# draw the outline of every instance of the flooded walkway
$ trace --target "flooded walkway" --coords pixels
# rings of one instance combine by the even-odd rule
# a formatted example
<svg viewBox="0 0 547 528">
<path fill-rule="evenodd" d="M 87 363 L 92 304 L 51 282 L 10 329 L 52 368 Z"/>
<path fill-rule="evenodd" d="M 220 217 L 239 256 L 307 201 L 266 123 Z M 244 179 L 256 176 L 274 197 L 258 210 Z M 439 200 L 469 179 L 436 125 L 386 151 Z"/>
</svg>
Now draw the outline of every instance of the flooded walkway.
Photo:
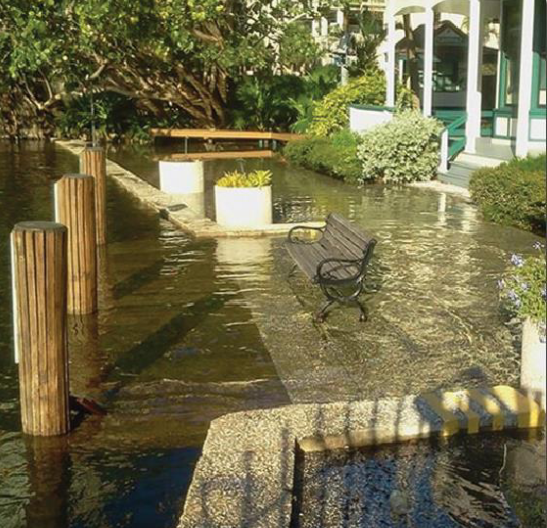
<svg viewBox="0 0 547 528">
<path fill-rule="evenodd" d="M 287 280 L 290 265 L 279 238 L 257 240 L 191 240 L 109 182 L 108 193 L 109 244 L 101 260 L 100 310 L 98 317 L 70 318 L 71 379 L 74 392 L 100 399 L 108 407 L 108 417 L 86 419 L 67 439 L 25 440 L 20 432 L 17 371 L 12 359 L 11 310 L 0 311 L 0 519 L 7 528 L 36 527 L 175 526 L 210 420 L 228 412 L 301 402 L 369 398 L 450 387 L 514 382 L 518 358 L 512 334 L 498 313 L 496 283 L 511 252 L 528 252 L 536 238 L 520 231 L 483 223 L 465 199 L 412 188 L 369 187 L 362 190 L 269 160 L 246 162 L 246 167 L 266 167 L 274 169 L 274 219 L 280 223 L 323 219 L 331 210 L 340 212 L 380 239 L 368 287 L 369 322 L 361 326 L 353 309 L 334 311 L 323 328 L 314 326 L 310 317 L 322 296 L 300 276 Z M 0 144 L 0 306 L 10 307 L 8 234 L 17 221 L 52 219 L 51 184 L 64 173 L 77 171 L 78 159 L 51 146 Z M 157 181 L 156 165 L 147 154 L 124 151 L 111 154 L 117 162 L 150 182 Z M 237 161 L 215 161 L 207 166 L 208 192 L 203 197 L 203 210 L 211 216 L 213 179 L 238 166 Z"/>
</svg>

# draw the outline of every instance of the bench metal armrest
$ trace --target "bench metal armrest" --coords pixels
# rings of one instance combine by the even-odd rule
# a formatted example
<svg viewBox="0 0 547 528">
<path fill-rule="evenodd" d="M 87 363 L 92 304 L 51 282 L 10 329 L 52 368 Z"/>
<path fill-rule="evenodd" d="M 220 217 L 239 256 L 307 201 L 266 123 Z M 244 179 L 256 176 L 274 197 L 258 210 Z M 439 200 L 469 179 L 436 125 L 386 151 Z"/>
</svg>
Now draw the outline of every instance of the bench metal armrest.
<svg viewBox="0 0 547 528">
<path fill-rule="evenodd" d="M 306 241 L 299 238 L 294 234 L 298 231 L 315 231 L 319 232 L 323 235 L 326 228 L 326 225 L 322 227 L 300 226 L 296 226 L 290 229 L 288 236 L 288 241 L 292 243 L 308 244 L 316 242 L 319 240 Z"/>
<path fill-rule="evenodd" d="M 350 283 L 360 280 L 364 275 L 363 259 L 350 259 L 332 258 L 328 258 L 323 260 L 318 264 L 316 274 L 317 277 L 320 282 L 345 283 L 344 282 Z M 336 279 L 323 274 L 323 270 L 324 266 L 332 263 L 352 265 L 359 270 L 354 275 L 344 279 Z"/>
</svg>

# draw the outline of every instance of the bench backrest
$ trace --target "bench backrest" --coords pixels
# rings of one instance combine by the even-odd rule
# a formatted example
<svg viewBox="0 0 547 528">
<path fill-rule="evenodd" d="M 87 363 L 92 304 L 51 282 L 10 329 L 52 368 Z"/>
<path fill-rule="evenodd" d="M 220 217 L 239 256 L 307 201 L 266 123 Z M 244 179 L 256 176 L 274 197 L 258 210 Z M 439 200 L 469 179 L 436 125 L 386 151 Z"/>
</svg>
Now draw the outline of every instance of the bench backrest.
<svg viewBox="0 0 547 528">
<path fill-rule="evenodd" d="M 326 220 L 326 228 L 323 237 L 326 242 L 332 246 L 338 248 L 345 257 L 351 259 L 364 259 L 363 265 L 365 268 L 372 255 L 376 240 L 361 231 L 343 217 L 335 213 L 330 213 Z"/>
</svg>

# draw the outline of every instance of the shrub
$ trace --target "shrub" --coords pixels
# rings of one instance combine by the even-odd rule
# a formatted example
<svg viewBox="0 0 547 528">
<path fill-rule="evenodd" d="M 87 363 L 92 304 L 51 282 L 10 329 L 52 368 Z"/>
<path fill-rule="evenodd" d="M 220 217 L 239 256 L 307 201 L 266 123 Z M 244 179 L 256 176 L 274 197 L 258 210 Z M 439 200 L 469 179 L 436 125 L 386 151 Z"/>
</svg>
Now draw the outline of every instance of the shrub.
<svg viewBox="0 0 547 528">
<path fill-rule="evenodd" d="M 236 171 L 227 173 L 215 183 L 220 187 L 242 188 L 261 187 L 265 187 L 271 185 L 272 175 L 271 171 L 267 170 L 258 170 L 248 173 L 244 173 Z"/>
<path fill-rule="evenodd" d="M 534 246 L 539 254 L 525 258 L 519 255 L 512 255 L 511 260 L 512 267 L 503 280 L 499 280 L 500 294 L 502 301 L 509 310 L 522 318 L 529 318 L 533 321 L 542 325 L 544 330 L 547 313 L 546 307 L 547 295 L 547 289 L 546 258 L 544 245 L 537 242 Z"/>
<path fill-rule="evenodd" d="M 311 136 L 305 139 L 289 143 L 284 150 L 284 154 L 289 161 L 297 165 L 313 170 L 324 173 L 349 182 L 357 182 L 361 174 L 361 167 L 357 155 L 359 136 L 348 131 L 342 131 L 327 137 Z"/>
<path fill-rule="evenodd" d="M 279 130 L 286 130 L 298 117 L 297 111 L 292 107 L 290 100 L 293 95 L 304 91 L 304 82 L 302 78 L 294 75 L 272 75 L 267 77 L 251 76 L 245 77 L 239 82 L 232 95 L 233 99 L 229 105 L 230 109 L 228 119 L 229 125 L 236 129 Z"/>
<path fill-rule="evenodd" d="M 530 155 L 524 158 L 515 158 L 506 163 L 511 167 L 527 171 L 546 171 L 547 155 L 545 154 L 541 154 L 539 155 Z"/>
<path fill-rule="evenodd" d="M 438 151 L 439 147 L 438 138 L 443 124 L 434 119 L 423 117 L 418 111 L 406 110 L 395 115 L 393 120 L 375 127 L 364 134 L 358 152 L 362 165 L 361 180 L 380 180 L 384 182 L 401 183 L 428 180 L 434 176 L 439 158 Z"/>
<path fill-rule="evenodd" d="M 535 159 L 527 158 L 505 163 L 496 168 L 484 168 L 474 172 L 471 178 L 469 187 L 472 199 L 477 203 L 483 215 L 486 219 L 500 224 L 512 226 L 539 233 L 545 233 L 546 223 L 545 209 L 546 205 L 545 156 L 541 156 Z"/>
<path fill-rule="evenodd" d="M 348 106 L 355 103 L 375 105 L 383 105 L 385 100 L 385 79 L 383 73 L 379 72 L 375 72 L 349 81 L 347 85 L 338 87 L 327 95 L 315 106 L 313 114 L 313 123 L 308 131 L 315 135 L 326 136 L 347 126 L 349 120 L 348 113 Z"/>
<path fill-rule="evenodd" d="M 384 105 L 386 88 L 384 72 L 374 70 L 358 78 L 350 80 L 347 85 L 338 87 L 328 94 L 318 103 L 314 104 L 313 115 L 313 122 L 309 128 L 309 133 L 321 136 L 326 136 L 347 127 L 349 122 L 349 113 L 348 108 L 350 104 L 364 104 L 376 106 Z M 411 108 L 413 104 L 413 96 L 411 91 L 399 85 L 397 103 L 399 108 Z"/>
</svg>

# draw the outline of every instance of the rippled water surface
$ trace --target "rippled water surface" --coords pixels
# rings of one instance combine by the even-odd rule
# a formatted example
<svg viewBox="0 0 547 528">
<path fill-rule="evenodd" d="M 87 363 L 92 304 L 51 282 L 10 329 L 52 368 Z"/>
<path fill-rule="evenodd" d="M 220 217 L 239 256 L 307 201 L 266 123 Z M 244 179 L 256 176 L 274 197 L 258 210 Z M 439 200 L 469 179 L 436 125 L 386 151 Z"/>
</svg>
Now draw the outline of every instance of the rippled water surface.
<svg viewBox="0 0 547 528">
<path fill-rule="evenodd" d="M 524 436 L 487 435 L 453 438 L 447 441 L 432 440 L 346 452 L 336 451 L 305 455 L 298 476 L 300 493 L 295 528 L 389 528 L 455 528 L 468 527 L 495 528 L 544 527 L 546 518 L 542 496 L 545 492 L 545 466 L 528 463 L 545 445 Z"/>
<path fill-rule="evenodd" d="M 71 392 L 98 399 L 109 410 L 106 418 L 88 418 L 64 439 L 28 439 L 20 434 L 17 370 L 13 363 L 8 236 L 15 222 L 26 220 L 52 219 L 51 185 L 61 174 L 78 170 L 77 158 L 50 145 L 0 143 L 0 524 L 2 528 L 123 527 L 174 527 L 211 419 L 228 412 L 298 402 L 364 398 L 447 387 L 515 382 L 518 370 L 517 351 L 511 332 L 498 311 L 496 283 L 512 251 L 529 252 L 535 236 L 482 222 L 473 207 L 460 198 L 412 188 L 368 187 L 362 190 L 274 161 L 248 161 L 244 167 L 267 166 L 274 171 L 274 217 L 276 221 L 317 220 L 336 210 L 377 236 L 379 243 L 368 287 L 369 323 L 360 326 L 354 309 L 336 310 L 323 328 L 311 325 L 311 315 L 322 296 L 300 276 L 287 280 L 290 265 L 280 239 L 239 240 L 192 240 L 108 182 L 108 245 L 101 253 L 100 311 L 97 316 L 69 317 Z M 118 150 L 110 156 L 152 183 L 157 184 L 157 165 L 149 152 Z M 211 189 L 215 179 L 241 163 L 216 161 L 207 165 L 207 194 L 192 197 L 194 208 L 213 215 Z"/>
</svg>

